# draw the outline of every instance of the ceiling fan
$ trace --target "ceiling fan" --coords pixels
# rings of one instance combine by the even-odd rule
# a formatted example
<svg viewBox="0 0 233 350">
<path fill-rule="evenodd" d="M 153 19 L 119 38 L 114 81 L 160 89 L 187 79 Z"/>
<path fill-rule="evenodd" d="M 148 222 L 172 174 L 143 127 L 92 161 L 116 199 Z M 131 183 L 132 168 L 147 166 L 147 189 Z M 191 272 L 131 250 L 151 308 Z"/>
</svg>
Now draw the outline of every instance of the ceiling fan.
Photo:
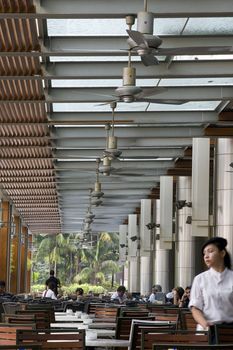
<svg viewBox="0 0 233 350">
<path fill-rule="evenodd" d="M 105 158 L 106 157 L 107 157 L 111 159 L 115 159 L 119 157 L 120 156 L 122 152 L 117 148 L 117 138 L 114 134 L 114 129 L 115 123 L 114 125 L 115 109 L 118 103 L 114 102 L 112 102 L 111 101 L 110 106 L 112 110 L 112 118 L 111 131 L 111 135 L 109 135 L 110 128 L 110 124 L 108 124 L 105 126 L 106 132 L 107 130 L 106 147 L 103 153 Z"/>
<path fill-rule="evenodd" d="M 131 49 L 131 50 L 136 51 L 141 58 L 142 63 L 146 66 L 157 65 L 159 61 L 156 56 L 166 56 L 189 55 L 219 54 L 221 54 L 232 51 L 232 46 L 188 47 L 163 48 L 159 48 L 162 43 L 162 39 L 159 37 L 153 34 L 154 14 L 147 11 L 147 0 L 144 0 L 144 11 L 139 12 L 137 15 L 137 31 L 131 29 L 135 19 L 134 16 L 126 16 L 126 22 L 130 28 L 127 31 L 129 38 L 127 42 Z"/>
<path fill-rule="evenodd" d="M 148 97 L 165 92 L 168 88 L 158 87 L 143 88 L 136 86 L 136 69 L 131 64 L 131 52 L 129 49 L 128 54 L 128 66 L 123 68 L 123 85 L 115 89 L 113 96 L 115 100 L 107 101 L 103 104 L 110 104 L 116 102 L 124 102 L 128 103 L 137 102 L 157 103 L 166 104 L 174 104 L 179 105 L 189 101 L 185 100 L 172 100 L 158 99 L 148 98 Z"/>
<path fill-rule="evenodd" d="M 129 173 L 127 170 L 129 169 L 120 168 L 116 168 L 112 166 L 112 161 L 110 158 L 106 157 L 104 157 L 102 161 L 102 163 L 99 168 L 100 173 L 101 173 L 105 176 L 113 175 L 118 176 L 131 176 L 136 177 L 141 176 L 145 176 L 145 174 L 132 172 L 133 173 Z M 118 163 L 119 165 L 119 162 Z"/>
</svg>

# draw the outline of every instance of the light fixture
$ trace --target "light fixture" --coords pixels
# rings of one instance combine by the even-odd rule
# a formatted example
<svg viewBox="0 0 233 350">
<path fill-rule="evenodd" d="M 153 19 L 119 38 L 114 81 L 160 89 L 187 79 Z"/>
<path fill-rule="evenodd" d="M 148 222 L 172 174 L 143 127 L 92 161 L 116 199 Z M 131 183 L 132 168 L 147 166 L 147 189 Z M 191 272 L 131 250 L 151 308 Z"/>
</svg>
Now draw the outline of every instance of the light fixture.
<svg viewBox="0 0 233 350">
<path fill-rule="evenodd" d="M 179 201 L 175 201 L 177 202 L 175 203 L 178 210 L 183 209 L 181 208 L 187 207 L 191 208 L 192 206 L 192 202 L 186 202 L 186 200 L 177 200 Z"/>
</svg>

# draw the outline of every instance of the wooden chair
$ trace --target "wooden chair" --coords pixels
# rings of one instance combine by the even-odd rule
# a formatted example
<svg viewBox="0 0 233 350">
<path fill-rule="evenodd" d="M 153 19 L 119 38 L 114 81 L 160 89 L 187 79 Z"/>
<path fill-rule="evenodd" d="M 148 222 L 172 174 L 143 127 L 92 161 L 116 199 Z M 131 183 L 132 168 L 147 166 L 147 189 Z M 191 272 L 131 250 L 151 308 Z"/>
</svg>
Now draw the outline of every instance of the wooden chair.
<svg viewBox="0 0 233 350">
<path fill-rule="evenodd" d="M 147 317 L 149 316 L 149 312 L 148 310 L 134 309 L 122 309 L 120 313 L 122 317 L 131 317 L 135 318 L 142 317 Z"/>
<path fill-rule="evenodd" d="M 35 315 L 18 315 L 16 314 L 14 315 L 5 314 L 3 315 L 4 319 L 3 321 L 6 323 L 17 324 L 28 324 L 26 325 L 36 324 L 36 319 Z"/>
<path fill-rule="evenodd" d="M 30 345 L 24 345 L 23 349 L 34 350 L 42 350 L 41 345 L 37 344 L 32 344 Z M 19 349 L 18 345 L 0 345 L 0 350 L 19 350 Z"/>
<path fill-rule="evenodd" d="M 39 328 L 49 328 L 50 327 L 50 323 L 54 323 L 55 321 L 55 315 L 54 310 L 48 309 L 49 310 L 44 309 L 40 309 L 36 310 L 27 309 L 25 310 L 21 310 L 16 312 L 16 314 L 21 315 L 27 315 L 25 314 L 31 315 L 35 315 L 37 319 L 37 321 L 40 319 L 44 321 L 44 327 L 43 326 Z"/>
<path fill-rule="evenodd" d="M 86 349 L 85 344 L 85 330 L 68 331 L 67 329 L 63 331 L 61 330 L 50 330 L 16 330 L 16 342 L 18 346 L 22 346 L 29 343 L 29 342 L 34 343 L 41 343 L 42 349 L 62 349 L 66 348 L 75 349 Z M 52 341 L 51 343 L 48 341 Z"/>
<path fill-rule="evenodd" d="M 21 308 L 21 304 L 17 302 L 4 302 L 3 304 L 2 302 L 3 309 L 5 314 L 15 314 L 17 310 L 20 310 Z"/>
<path fill-rule="evenodd" d="M 180 315 L 181 329 L 187 330 L 194 331 L 196 330 L 197 324 L 193 317 L 191 312 L 186 309 L 182 310 L 180 310 Z"/>
<path fill-rule="evenodd" d="M 116 339 L 122 339 L 127 340 L 129 339 L 131 327 L 132 317 L 117 317 L 116 330 Z M 154 317 L 142 317 L 138 319 L 141 320 L 153 321 L 154 319 Z"/>
<path fill-rule="evenodd" d="M 118 317 L 120 310 L 120 308 L 119 307 L 97 306 L 95 310 L 95 318 L 113 319 L 116 319 Z M 106 319 L 105 321 L 107 321 Z"/>
<path fill-rule="evenodd" d="M 87 302 L 85 306 L 84 312 L 88 313 L 89 314 L 95 314 L 96 308 L 103 305 L 103 303 L 99 303 Z"/>
<path fill-rule="evenodd" d="M 131 324 L 130 337 L 129 339 L 130 343 L 129 350 L 134 350 L 139 349 L 141 350 L 141 333 L 142 327 L 150 328 L 151 330 L 166 331 L 170 331 L 175 330 L 175 328 L 174 324 L 168 324 L 166 325 L 163 323 L 160 324 L 154 321 L 149 321 L 139 320 L 133 319 Z"/>
<path fill-rule="evenodd" d="M 131 325 L 133 318 L 131 317 L 117 317 L 116 328 L 116 333 L 115 338 L 117 339 L 124 340 L 128 340 L 130 336 Z M 154 319 L 154 317 L 142 317 L 138 319 L 142 320 L 153 321 Z M 129 348 L 121 348 L 121 350 L 126 350 Z"/>
<path fill-rule="evenodd" d="M 220 324 L 214 326 L 215 338 L 217 344 L 230 343 L 232 343 L 233 345 L 233 324 Z"/>
<path fill-rule="evenodd" d="M 155 320 L 158 321 L 164 321 L 171 322 L 175 323 L 176 327 L 174 328 L 178 329 L 180 325 L 180 324 L 179 320 L 180 322 L 179 314 L 170 314 L 164 313 L 166 314 L 155 314 L 154 317 L 155 315 Z"/>
<path fill-rule="evenodd" d="M 141 330 L 141 350 L 151 350 L 154 343 L 158 344 L 163 343 L 170 343 L 170 347 L 174 348 L 173 347 L 173 343 L 199 344 L 208 344 L 209 338 L 209 336 L 207 332 L 198 334 L 191 331 L 186 332 L 182 331 L 175 331 L 175 332 L 170 330 L 166 331 L 156 330 L 149 328 L 142 327 Z"/>
<path fill-rule="evenodd" d="M 192 344 L 181 344 L 176 343 L 172 344 L 173 349 L 180 350 L 224 350 L 224 349 L 228 350 L 232 350 L 233 348 L 233 344 L 224 344 L 218 345 Z M 170 350 L 171 348 L 171 344 L 153 344 L 152 350 Z"/>
</svg>

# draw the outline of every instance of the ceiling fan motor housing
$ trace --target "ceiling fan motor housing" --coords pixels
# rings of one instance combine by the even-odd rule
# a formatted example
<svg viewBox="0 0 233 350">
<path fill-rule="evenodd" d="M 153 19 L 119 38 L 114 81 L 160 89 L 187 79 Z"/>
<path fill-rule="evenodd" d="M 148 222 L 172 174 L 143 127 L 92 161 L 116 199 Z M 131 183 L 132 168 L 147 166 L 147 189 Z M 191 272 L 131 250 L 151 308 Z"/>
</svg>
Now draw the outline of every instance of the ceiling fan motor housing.
<svg viewBox="0 0 233 350">
<path fill-rule="evenodd" d="M 123 70 L 123 86 L 132 86 L 136 84 L 136 71 L 135 67 L 131 67 L 131 66 L 129 67 L 124 67 Z"/>
<path fill-rule="evenodd" d="M 117 137 L 115 136 L 109 136 L 108 139 L 107 148 L 110 149 L 117 149 Z"/>
<path fill-rule="evenodd" d="M 137 30 L 142 33 L 145 34 L 153 34 L 153 29 L 154 17 L 153 13 L 149 12 L 141 11 L 142 12 L 138 12 L 137 17 Z"/>
</svg>

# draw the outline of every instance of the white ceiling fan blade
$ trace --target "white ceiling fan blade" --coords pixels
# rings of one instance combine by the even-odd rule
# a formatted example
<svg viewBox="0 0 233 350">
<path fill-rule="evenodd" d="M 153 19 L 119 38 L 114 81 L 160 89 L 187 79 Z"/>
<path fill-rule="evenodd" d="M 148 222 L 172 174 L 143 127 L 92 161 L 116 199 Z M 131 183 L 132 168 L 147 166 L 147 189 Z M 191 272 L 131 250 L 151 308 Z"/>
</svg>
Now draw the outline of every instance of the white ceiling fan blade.
<svg viewBox="0 0 233 350">
<path fill-rule="evenodd" d="M 164 100 L 145 98 L 141 98 L 137 99 L 137 101 L 142 102 L 154 103 L 163 104 L 179 105 L 189 102 L 188 100 L 167 100 L 169 99 Z"/>
<path fill-rule="evenodd" d="M 141 92 L 135 96 L 138 101 L 139 99 L 151 96 L 157 95 L 161 93 L 165 92 L 169 89 L 161 87 L 153 87 L 155 88 L 151 87 L 153 88 L 143 88 L 142 92 Z"/>
<path fill-rule="evenodd" d="M 145 49 L 149 49 L 149 47 L 146 40 L 145 39 L 142 33 L 138 31 L 130 30 L 126 30 L 129 36 L 137 45 L 137 46 L 141 46 L 140 47 Z"/>
<path fill-rule="evenodd" d="M 146 66 L 158 65 L 159 64 L 159 60 L 152 54 L 145 54 L 147 55 L 142 55 L 141 58 L 142 63 Z"/>
<path fill-rule="evenodd" d="M 232 51 L 233 53 L 233 47 L 231 46 L 218 46 L 214 47 L 187 47 L 167 48 L 159 48 L 155 51 L 155 55 L 169 56 L 182 55 L 196 55 L 215 54 L 221 54 L 228 53 Z"/>
</svg>

